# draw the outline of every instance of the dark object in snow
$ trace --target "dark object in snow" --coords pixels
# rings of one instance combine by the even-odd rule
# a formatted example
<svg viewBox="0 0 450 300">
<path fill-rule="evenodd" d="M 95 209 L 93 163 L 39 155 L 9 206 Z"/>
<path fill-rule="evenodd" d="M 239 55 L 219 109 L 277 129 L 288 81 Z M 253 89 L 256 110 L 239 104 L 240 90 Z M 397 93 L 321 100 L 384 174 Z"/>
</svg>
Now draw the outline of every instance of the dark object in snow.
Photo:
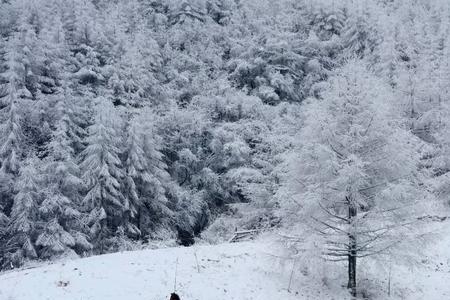
<svg viewBox="0 0 450 300">
<path fill-rule="evenodd" d="M 183 246 L 190 246 L 194 244 L 195 242 L 193 233 L 179 227 L 177 227 L 178 236 L 177 239 L 177 243 Z"/>
<path fill-rule="evenodd" d="M 60 287 L 67 287 L 69 285 L 70 281 L 61 281 L 61 280 L 57 282 L 57 286 Z"/>
<path fill-rule="evenodd" d="M 172 293 L 170 297 L 170 300 L 180 300 L 180 298 L 176 293 Z"/>
<path fill-rule="evenodd" d="M 257 230 L 250 230 L 238 231 L 236 230 L 233 236 L 229 241 L 231 243 L 237 242 L 245 240 L 252 240 L 257 235 L 259 231 Z"/>
</svg>

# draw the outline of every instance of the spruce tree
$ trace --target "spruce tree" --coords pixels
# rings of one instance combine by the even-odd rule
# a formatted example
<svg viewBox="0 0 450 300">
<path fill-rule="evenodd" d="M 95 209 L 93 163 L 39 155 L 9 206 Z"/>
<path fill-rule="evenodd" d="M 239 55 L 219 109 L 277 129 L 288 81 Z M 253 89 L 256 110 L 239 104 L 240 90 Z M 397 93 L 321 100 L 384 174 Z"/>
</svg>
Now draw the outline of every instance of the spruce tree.
<svg viewBox="0 0 450 300">
<path fill-rule="evenodd" d="M 167 167 L 163 161 L 163 154 L 161 153 L 162 141 L 158 135 L 154 126 L 155 116 L 149 109 L 144 109 L 141 113 L 133 118 L 129 123 L 128 130 L 126 157 L 125 163 L 126 175 L 126 194 L 130 208 L 129 217 L 142 231 L 137 231 L 134 225 L 129 224 L 125 227 L 128 233 L 135 236 L 141 232 L 147 235 L 152 230 L 166 222 L 171 213 L 168 207 L 168 201 L 166 194 L 170 187 L 170 177 L 166 170 Z"/>
<path fill-rule="evenodd" d="M 86 185 L 87 192 L 82 201 L 82 207 L 88 214 L 87 221 L 90 231 L 92 242 L 98 252 L 102 253 L 107 250 L 106 242 L 117 229 L 120 225 L 124 213 L 130 209 L 123 196 L 121 182 L 124 174 L 121 165 L 121 161 L 119 157 L 121 153 L 120 147 L 121 135 L 119 131 L 121 119 L 112 103 L 103 98 L 96 99 L 95 116 L 93 124 L 88 129 L 88 135 L 85 141 L 87 145 L 85 150 L 81 154 L 81 163 L 82 177 Z"/>
<path fill-rule="evenodd" d="M 39 191 L 40 167 L 40 161 L 35 157 L 30 157 L 24 163 L 15 182 L 14 187 L 15 193 L 14 200 L 11 211 L 10 220 L 8 227 L 6 250 L 8 252 L 6 262 L 10 263 L 14 266 L 19 266 L 24 263 L 27 259 L 34 259 L 38 257 L 36 249 L 36 236 L 39 230 L 39 207 L 41 195 Z"/>
<path fill-rule="evenodd" d="M 0 170 L 1 198 L 1 206 L 5 214 L 9 215 L 11 209 L 14 192 L 14 180 L 18 176 L 22 158 L 22 154 L 25 149 L 25 138 L 22 126 L 23 122 L 23 105 L 24 97 L 30 95 L 25 86 L 24 80 L 25 68 L 23 62 L 24 58 L 21 54 L 19 39 L 17 35 L 13 35 L 5 45 L 3 54 L 4 60 L 3 72 L 0 77 L 2 82 L 2 92 L 0 95 L 1 108 L 0 113 L 1 126 L 0 127 L 0 139 L 1 143 L 0 152 L 0 162 L 1 166 Z"/>
<path fill-rule="evenodd" d="M 82 179 L 80 178 L 81 172 L 76 159 L 76 147 L 80 145 L 83 132 L 74 119 L 73 104 L 69 93 L 66 93 L 63 98 L 59 101 L 57 108 L 60 118 L 52 135 L 52 139 L 48 146 L 44 172 L 46 176 L 45 180 L 47 188 L 45 195 L 45 199 L 41 205 L 40 210 L 41 216 L 46 223 L 45 230 L 38 238 L 37 244 L 42 247 L 41 253 L 41 257 L 49 258 L 58 255 L 70 253 L 73 249 L 81 254 L 90 250 L 92 246 L 84 241 L 87 237 L 87 230 L 83 224 L 83 215 L 80 211 L 81 207 Z M 78 242 L 78 237 L 85 237 L 82 242 Z"/>
</svg>

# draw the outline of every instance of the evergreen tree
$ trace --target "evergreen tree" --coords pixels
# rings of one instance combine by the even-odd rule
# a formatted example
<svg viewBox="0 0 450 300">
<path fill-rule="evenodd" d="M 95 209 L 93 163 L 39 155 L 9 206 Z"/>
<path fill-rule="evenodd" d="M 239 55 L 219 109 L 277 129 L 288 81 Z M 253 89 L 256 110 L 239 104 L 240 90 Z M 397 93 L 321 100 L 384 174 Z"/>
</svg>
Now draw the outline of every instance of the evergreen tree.
<svg viewBox="0 0 450 300">
<path fill-rule="evenodd" d="M 2 200 L 0 205 L 6 215 L 10 214 L 14 192 L 14 179 L 18 176 L 25 144 L 25 139 L 22 127 L 23 109 L 22 96 L 30 95 L 25 86 L 23 81 L 25 69 L 22 60 L 21 52 L 18 46 L 19 42 L 18 37 L 15 35 L 10 38 L 9 42 L 5 47 L 5 64 L 4 71 L 1 75 L 3 84 L 0 96 L 2 107 L 0 112 L 1 124 L 0 138 L 2 145 L 0 149 L 0 159 L 1 167 L 0 172 L 1 196 Z"/>
<path fill-rule="evenodd" d="M 87 145 L 85 150 L 81 154 L 81 163 L 82 177 L 86 185 L 87 192 L 82 201 L 82 207 L 88 213 L 87 222 L 90 228 L 91 239 L 97 251 L 101 253 L 107 251 L 105 243 L 120 225 L 123 214 L 130 209 L 122 194 L 121 182 L 124 174 L 121 168 L 120 151 L 120 144 L 122 136 L 119 131 L 121 120 L 113 105 L 104 98 L 99 98 L 96 105 L 94 122 L 88 129 L 88 135 L 85 141 Z"/>
<path fill-rule="evenodd" d="M 34 259 L 38 257 L 36 249 L 36 235 L 40 229 L 39 226 L 39 212 L 38 208 L 40 203 L 39 181 L 39 162 L 37 158 L 33 157 L 27 159 L 22 167 L 14 185 L 15 193 L 14 200 L 11 212 L 7 236 L 9 237 L 6 246 L 7 252 L 6 261 L 14 266 L 21 266 L 26 259 Z"/>
<path fill-rule="evenodd" d="M 164 100 L 164 94 L 154 73 L 161 70 L 162 59 L 159 51 L 159 47 L 155 40 L 149 37 L 150 32 L 141 28 L 140 30 L 135 33 L 133 40 L 124 44 L 124 52 L 121 56 L 113 75 L 109 78 L 108 86 L 113 89 L 113 98 L 115 103 L 135 107 L 142 107 L 149 104 L 152 105 L 161 104 Z"/>
<path fill-rule="evenodd" d="M 361 8 L 366 4 L 358 4 L 353 14 L 350 15 L 342 34 L 342 42 L 345 49 L 345 55 L 350 57 L 354 56 L 363 57 L 371 54 L 379 42 L 379 38 L 377 28 L 373 25 L 374 21 L 370 20 L 369 8 Z"/>
<path fill-rule="evenodd" d="M 130 202 L 130 217 L 136 221 L 138 226 L 145 235 L 152 234 L 151 230 L 166 225 L 171 215 L 166 194 L 170 188 L 171 180 L 166 170 L 167 166 L 165 165 L 161 151 L 162 147 L 162 139 L 158 136 L 154 124 L 156 115 L 146 108 L 137 116 L 131 120 L 128 129 L 127 145 L 125 165 L 126 171 L 126 175 L 127 197 Z M 127 226 L 128 232 L 135 235 L 141 231 L 136 231 L 137 228 Z"/>
<path fill-rule="evenodd" d="M 69 102 L 74 99 L 67 93 L 63 99 L 58 103 L 58 110 L 60 117 L 47 149 L 48 155 L 45 160 L 46 188 L 45 199 L 41 205 L 40 210 L 41 216 L 46 223 L 45 230 L 38 237 L 37 244 L 42 247 L 41 252 L 41 257 L 48 258 L 63 254 L 69 254 L 73 248 L 81 254 L 90 250 L 92 246 L 87 241 L 85 235 L 87 231 L 83 224 L 83 216 L 80 211 L 80 204 L 82 188 L 81 172 L 75 157 L 77 147 L 81 145 L 82 130 L 74 120 L 73 103 Z M 76 238 L 85 237 L 81 242 Z"/>
<path fill-rule="evenodd" d="M 23 80 L 26 70 L 23 61 L 23 57 L 17 52 L 16 44 L 17 40 L 14 36 L 10 43 L 7 55 L 7 71 L 2 75 L 6 80 L 6 95 L 2 98 L 3 106 L 3 126 L 2 131 L 3 145 L 0 152 L 2 163 L 2 173 L 16 175 L 20 168 L 19 163 L 21 152 L 20 144 L 23 139 L 23 134 L 20 117 L 22 117 L 20 111 L 22 98 L 31 94 L 26 88 Z"/>
</svg>

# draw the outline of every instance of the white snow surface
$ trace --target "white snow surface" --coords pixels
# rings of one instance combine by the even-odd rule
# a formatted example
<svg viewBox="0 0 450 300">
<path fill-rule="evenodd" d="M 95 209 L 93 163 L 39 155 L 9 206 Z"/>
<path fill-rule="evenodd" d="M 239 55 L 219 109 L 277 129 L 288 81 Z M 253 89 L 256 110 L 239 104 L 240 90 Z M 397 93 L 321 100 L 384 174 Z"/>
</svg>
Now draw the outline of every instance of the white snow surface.
<svg viewBox="0 0 450 300">
<path fill-rule="evenodd" d="M 316 266 L 328 279 L 321 280 L 301 272 L 300 267 L 295 270 L 290 290 L 288 288 L 293 262 L 278 258 L 280 248 L 264 240 L 230 244 L 208 245 L 125 252 L 59 262 L 39 267 L 10 271 L 0 274 L 0 300 L 167 300 L 174 287 L 174 279 L 177 259 L 177 292 L 183 300 L 245 300 L 256 299 L 260 300 L 349 299 L 345 286 L 345 265 Z M 392 282 L 392 295 L 388 298 L 385 286 L 388 274 L 373 273 L 362 281 L 369 280 L 374 288 L 370 294 L 370 299 L 403 299 L 410 300 L 429 299 L 433 300 L 450 299 L 450 259 L 448 255 L 450 247 L 450 238 L 444 238 L 432 246 L 431 255 L 426 257 L 426 263 L 414 269 L 397 266 L 393 267 Z"/>
<path fill-rule="evenodd" d="M 271 272 L 270 255 L 266 254 L 264 245 L 254 242 L 205 246 L 171 248 L 118 253 L 74 260 L 31 269 L 8 272 L 0 276 L 0 299 L 6 300 L 163 300 L 169 298 L 169 294 L 173 291 L 176 261 L 178 258 L 177 279 L 177 292 L 183 300 L 222 299 L 265 299 L 269 300 L 280 299 L 299 299 L 287 291 L 288 279 Z M 198 262 L 197 268 L 196 255 Z"/>
</svg>

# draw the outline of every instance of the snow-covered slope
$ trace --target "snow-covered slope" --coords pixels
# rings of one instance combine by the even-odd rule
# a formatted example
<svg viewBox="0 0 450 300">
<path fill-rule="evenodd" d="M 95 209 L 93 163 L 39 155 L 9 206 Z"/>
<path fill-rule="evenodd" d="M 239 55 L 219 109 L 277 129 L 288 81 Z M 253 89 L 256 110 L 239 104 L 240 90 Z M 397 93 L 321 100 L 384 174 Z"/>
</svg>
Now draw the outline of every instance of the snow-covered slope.
<svg viewBox="0 0 450 300">
<path fill-rule="evenodd" d="M 70 261 L 37 268 L 6 273 L 0 276 L 0 299 L 5 300 L 147 300 L 164 300 L 173 291 L 176 261 L 178 258 L 177 291 L 183 300 L 200 300 L 213 299 L 217 300 L 248 299 L 272 300 L 279 299 L 299 299 L 287 291 L 288 276 L 279 276 L 272 272 L 271 260 L 262 244 L 251 242 L 213 246 L 202 246 L 186 248 L 173 248 L 120 253 Z"/>
<path fill-rule="evenodd" d="M 0 275 L 0 300 L 166 300 L 173 290 L 176 264 L 178 259 L 177 278 L 177 291 L 183 300 L 254 300 L 304 300 L 350 299 L 345 288 L 345 267 L 334 264 L 316 266 L 324 276 L 314 277 L 301 271 L 301 265 L 308 262 L 298 262 L 291 286 L 291 293 L 288 289 L 293 262 L 277 258 L 277 247 L 272 246 L 265 240 L 248 242 L 210 246 L 183 247 L 118 253 L 68 261 L 35 268 L 7 272 Z M 433 246 L 432 255 L 426 257 L 426 262 L 415 270 L 397 266 L 393 269 L 392 280 L 393 293 L 389 299 L 405 299 L 409 300 L 430 299 L 434 300 L 450 299 L 450 259 L 447 254 L 450 246 L 450 239 L 445 238 Z M 387 278 L 378 271 L 368 276 L 372 288 L 371 299 L 379 300 L 388 298 L 385 286 Z M 360 278 L 361 285 L 367 286 L 366 279 Z M 361 265 L 360 270 L 366 269 Z"/>
</svg>

